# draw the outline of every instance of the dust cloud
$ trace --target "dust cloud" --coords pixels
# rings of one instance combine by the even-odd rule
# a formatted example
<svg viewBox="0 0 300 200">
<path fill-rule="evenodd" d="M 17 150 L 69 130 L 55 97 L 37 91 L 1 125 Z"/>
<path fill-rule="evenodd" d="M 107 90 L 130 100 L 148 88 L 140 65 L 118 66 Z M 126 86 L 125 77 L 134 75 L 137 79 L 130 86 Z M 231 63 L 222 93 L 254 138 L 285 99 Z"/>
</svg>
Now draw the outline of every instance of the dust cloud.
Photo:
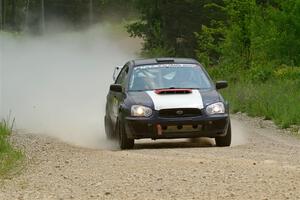
<svg viewBox="0 0 300 200">
<path fill-rule="evenodd" d="M 51 136 L 71 144 L 92 148 L 111 148 L 115 146 L 105 139 L 103 118 L 104 118 L 106 96 L 109 85 L 112 81 L 112 75 L 114 67 L 124 64 L 127 60 L 136 58 L 141 46 L 141 41 L 130 39 L 126 33 L 110 24 L 100 24 L 86 31 L 76 32 L 66 31 L 62 33 L 54 31 L 43 36 L 35 37 L 23 35 L 19 36 L 0 33 L 0 118 L 4 118 L 10 114 L 16 119 L 15 128 L 19 133 L 31 133 Z M 233 138 L 232 146 L 241 145 L 247 142 L 247 132 L 238 120 L 232 119 Z M 213 140 L 207 140 L 209 144 L 213 144 Z"/>
<path fill-rule="evenodd" d="M 232 146 L 235 146 L 247 144 L 249 139 L 249 130 L 245 127 L 245 123 L 244 125 L 243 122 L 235 118 L 231 117 L 232 136 Z"/>
<path fill-rule="evenodd" d="M 46 34 L 38 37 L 24 36 L 16 36 L 0 33 L 0 67 L 0 92 L 0 117 L 5 117 L 11 112 L 16 121 L 15 128 L 22 133 L 32 133 L 46 135 L 60 139 L 68 143 L 91 148 L 107 148 L 113 146 L 105 138 L 103 118 L 105 109 L 105 103 L 109 85 L 112 81 L 112 75 L 114 67 L 124 64 L 127 60 L 136 58 L 140 47 L 140 42 L 129 38 L 127 34 L 107 24 L 102 24 L 81 32 L 70 32 Z"/>
</svg>

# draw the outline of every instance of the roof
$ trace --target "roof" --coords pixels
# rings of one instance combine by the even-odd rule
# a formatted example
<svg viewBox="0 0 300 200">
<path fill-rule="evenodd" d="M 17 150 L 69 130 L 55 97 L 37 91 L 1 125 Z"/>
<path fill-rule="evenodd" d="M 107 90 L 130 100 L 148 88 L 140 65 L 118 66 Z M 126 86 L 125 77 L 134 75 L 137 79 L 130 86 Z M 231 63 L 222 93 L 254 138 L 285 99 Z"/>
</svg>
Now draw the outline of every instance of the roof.
<svg viewBox="0 0 300 200">
<path fill-rule="evenodd" d="M 199 64 L 199 62 L 194 59 L 188 58 L 154 58 L 150 59 L 141 59 L 133 60 L 132 62 L 134 66 L 146 65 L 161 64 L 167 64 L 165 63 L 171 64 L 169 63 L 176 64 Z"/>
</svg>

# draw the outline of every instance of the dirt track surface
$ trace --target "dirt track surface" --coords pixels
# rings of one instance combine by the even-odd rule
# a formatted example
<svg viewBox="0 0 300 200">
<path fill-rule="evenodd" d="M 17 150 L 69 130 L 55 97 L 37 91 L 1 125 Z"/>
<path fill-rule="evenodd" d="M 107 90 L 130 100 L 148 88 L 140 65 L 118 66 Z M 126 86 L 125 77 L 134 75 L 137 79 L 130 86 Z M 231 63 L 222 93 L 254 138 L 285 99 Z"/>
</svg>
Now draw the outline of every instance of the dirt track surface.
<svg viewBox="0 0 300 200">
<path fill-rule="evenodd" d="M 210 140 L 194 141 L 183 140 L 171 141 L 139 141 L 134 150 L 127 151 L 90 149 L 72 146 L 50 138 L 31 135 L 15 135 L 14 139 L 17 145 L 25 150 L 27 156 L 26 167 L 21 173 L 3 181 L 0 191 L 0 199 L 26 199 L 30 200 L 39 199 L 184 199 L 300 199 L 300 140 L 292 136 L 288 136 L 282 131 L 277 130 L 271 123 L 249 118 L 243 115 L 234 115 L 232 120 L 233 124 L 234 144 L 231 148 L 216 148 Z"/>
</svg>

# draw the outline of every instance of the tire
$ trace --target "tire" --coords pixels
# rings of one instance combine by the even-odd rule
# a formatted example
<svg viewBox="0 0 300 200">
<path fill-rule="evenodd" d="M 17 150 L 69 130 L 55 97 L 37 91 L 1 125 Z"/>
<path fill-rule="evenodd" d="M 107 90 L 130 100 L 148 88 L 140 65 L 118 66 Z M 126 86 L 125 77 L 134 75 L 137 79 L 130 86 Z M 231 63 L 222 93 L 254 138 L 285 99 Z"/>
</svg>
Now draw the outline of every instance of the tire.
<svg viewBox="0 0 300 200">
<path fill-rule="evenodd" d="M 117 126 L 116 129 L 118 136 L 119 146 L 121 150 L 128 149 L 133 149 L 134 145 L 134 139 L 129 139 L 127 136 L 126 131 L 125 133 L 125 128 L 121 121 L 119 120 L 118 119 L 116 126 Z"/>
<path fill-rule="evenodd" d="M 114 138 L 113 130 L 112 129 L 112 125 L 108 118 L 105 116 L 104 119 L 105 128 L 106 138 L 110 140 L 113 140 Z"/>
<path fill-rule="evenodd" d="M 226 135 L 222 137 L 217 137 L 215 138 L 215 142 L 217 147 L 227 147 L 231 145 L 231 124 L 229 121 L 229 123 Z"/>
</svg>

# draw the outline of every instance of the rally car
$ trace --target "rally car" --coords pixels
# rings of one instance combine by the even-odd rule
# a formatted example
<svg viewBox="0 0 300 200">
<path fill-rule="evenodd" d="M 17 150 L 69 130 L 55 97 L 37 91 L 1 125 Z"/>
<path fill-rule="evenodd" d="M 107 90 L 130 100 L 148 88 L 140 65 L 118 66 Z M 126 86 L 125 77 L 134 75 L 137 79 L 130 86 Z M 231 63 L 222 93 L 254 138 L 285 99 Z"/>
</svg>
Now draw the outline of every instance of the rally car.
<svg viewBox="0 0 300 200">
<path fill-rule="evenodd" d="M 134 140 L 148 138 L 155 140 L 160 139 L 183 138 L 195 138 L 204 137 L 215 138 L 216 146 L 230 146 L 231 142 L 231 129 L 228 103 L 223 98 L 217 90 L 224 88 L 228 85 L 226 81 L 213 82 L 202 65 L 194 59 L 174 58 L 158 58 L 154 59 L 143 59 L 130 61 L 121 68 L 115 80 L 115 83 L 111 85 L 107 98 L 105 120 L 105 129 L 107 137 L 111 139 L 118 139 L 119 143 L 121 149 L 130 149 L 134 147 Z"/>
</svg>

